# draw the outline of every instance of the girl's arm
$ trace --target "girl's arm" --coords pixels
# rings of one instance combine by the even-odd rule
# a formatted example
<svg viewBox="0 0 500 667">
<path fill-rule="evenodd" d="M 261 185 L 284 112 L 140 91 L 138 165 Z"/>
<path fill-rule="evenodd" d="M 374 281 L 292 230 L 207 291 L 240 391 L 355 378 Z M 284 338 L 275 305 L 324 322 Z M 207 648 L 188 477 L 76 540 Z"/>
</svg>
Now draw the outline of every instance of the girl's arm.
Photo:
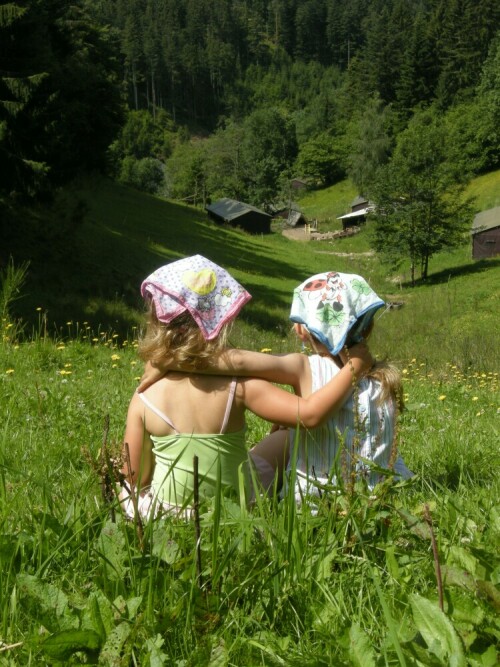
<svg viewBox="0 0 500 667">
<path fill-rule="evenodd" d="M 351 351 L 351 361 L 345 365 L 333 379 L 306 399 L 296 396 L 265 381 L 253 378 L 241 381 L 243 389 L 243 400 L 246 407 L 259 416 L 269 421 L 276 422 L 284 426 L 294 427 L 298 425 L 308 428 L 315 428 L 325 422 L 329 416 L 341 407 L 349 395 L 360 375 L 367 370 L 366 360 L 359 356 L 353 356 Z"/>
<path fill-rule="evenodd" d="M 249 377 L 259 377 L 274 382 L 290 385 L 297 389 L 299 379 L 303 373 L 307 359 L 305 355 L 297 353 L 281 355 L 273 355 L 246 350 L 230 349 L 209 361 L 209 365 L 202 369 L 197 369 L 196 373 L 219 375 L 227 375 Z M 139 393 L 144 391 L 171 370 L 190 371 L 183 368 L 174 367 L 169 359 L 154 366 L 150 362 L 146 364 L 143 376 L 137 389 Z"/>
<path fill-rule="evenodd" d="M 300 379 L 304 375 L 305 367 L 308 363 L 306 355 L 297 353 L 281 355 L 272 355 L 246 350 L 230 349 L 210 360 L 209 366 L 196 372 L 218 375 L 232 375 L 242 377 L 257 377 L 281 384 L 291 385 L 297 392 Z M 156 382 L 169 370 L 187 370 L 174 368 L 168 359 L 160 365 L 154 366 L 148 362 L 137 390 L 140 393 Z M 370 367 L 374 361 L 365 345 L 359 349 L 354 345 L 350 350 L 350 357 L 362 353 Z"/>
<path fill-rule="evenodd" d="M 141 487 L 147 486 L 151 481 L 153 466 L 152 444 L 143 422 L 144 406 L 136 393 L 131 400 L 128 410 L 124 441 L 128 446 L 130 461 L 130 468 L 129 470 L 125 447 L 125 443 L 123 448 L 124 460 L 122 471 L 126 476 L 128 482 Z"/>
</svg>

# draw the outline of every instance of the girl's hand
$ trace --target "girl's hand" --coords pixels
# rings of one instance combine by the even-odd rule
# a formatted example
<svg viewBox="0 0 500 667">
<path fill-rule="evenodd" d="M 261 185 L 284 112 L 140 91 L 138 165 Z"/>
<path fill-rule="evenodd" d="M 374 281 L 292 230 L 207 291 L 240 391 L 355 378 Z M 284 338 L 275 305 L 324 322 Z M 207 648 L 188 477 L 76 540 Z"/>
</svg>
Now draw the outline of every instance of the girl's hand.
<svg viewBox="0 0 500 667">
<path fill-rule="evenodd" d="M 140 382 L 137 388 L 137 393 L 141 393 L 163 377 L 167 373 L 168 369 L 167 367 L 153 366 L 153 364 L 148 361 L 145 366 L 144 372 L 140 380 Z"/>
<path fill-rule="evenodd" d="M 362 363 L 362 369 L 361 374 L 365 374 L 371 369 L 375 362 L 375 360 L 371 354 L 366 342 L 361 342 L 351 346 L 348 350 L 344 347 L 339 354 L 339 356 L 344 366 L 349 364 L 349 359 L 360 359 Z"/>
</svg>

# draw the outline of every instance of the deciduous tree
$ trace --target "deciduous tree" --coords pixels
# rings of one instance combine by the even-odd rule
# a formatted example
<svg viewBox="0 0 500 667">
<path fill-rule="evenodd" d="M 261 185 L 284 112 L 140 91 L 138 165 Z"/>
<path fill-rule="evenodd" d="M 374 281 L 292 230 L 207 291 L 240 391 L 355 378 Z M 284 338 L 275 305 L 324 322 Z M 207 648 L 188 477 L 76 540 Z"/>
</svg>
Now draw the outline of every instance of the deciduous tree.
<svg viewBox="0 0 500 667">
<path fill-rule="evenodd" d="M 430 111 L 418 113 L 411 121 L 406 131 L 400 135 L 392 158 L 386 167 L 382 169 L 376 185 L 372 187 L 370 194 L 377 206 L 374 218 L 373 248 L 395 267 L 405 260 L 410 261 L 412 283 L 415 282 L 416 268 L 420 268 L 421 279 L 428 276 L 429 259 L 438 251 L 456 246 L 463 242 L 463 234 L 471 219 L 470 202 L 463 199 L 463 185 L 460 181 L 454 165 L 450 163 L 445 129 L 437 116 Z"/>
</svg>

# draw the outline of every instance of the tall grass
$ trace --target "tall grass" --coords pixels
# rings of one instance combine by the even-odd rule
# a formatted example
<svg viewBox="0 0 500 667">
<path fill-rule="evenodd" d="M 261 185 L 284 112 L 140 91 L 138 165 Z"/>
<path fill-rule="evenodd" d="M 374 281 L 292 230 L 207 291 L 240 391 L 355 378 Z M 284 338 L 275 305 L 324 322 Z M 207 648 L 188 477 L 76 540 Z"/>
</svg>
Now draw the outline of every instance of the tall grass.
<svg viewBox="0 0 500 667">
<path fill-rule="evenodd" d="M 404 272 L 390 277 L 374 256 L 361 255 L 363 231 L 351 256 L 327 254 L 336 248 L 295 243 L 278 236 L 256 238 L 207 224 L 201 213 L 106 184 L 94 189 L 89 219 L 80 228 L 83 256 L 75 258 L 72 276 L 57 289 L 33 264 L 26 275 L 19 260 L 3 280 L 0 343 L 0 665 L 100 664 L 105 665 L 426 665 L 492 665 L 497 663 L 498 615 L 498 408 L 498 261 L 471 262 L 468 246 L 434 259 L 430 281 L 409 289 Z M 291 493 L 281 501 L 258 496 L 252 509 L 222 495 L 203 505 L 201 515 L 201 585 L 197 565 L 198 543 L 192 523 L 173 519 L 145 524 L 143 536 L 103 501 L 98 473 L 106 415 L 110 418 L 106 442 L 119 450 L 128 402 L 141 373 L 135 353 L 138 312 L 137 293 L 140 280 L 159 263 L 198 251 L 227 266 L 255 297 L 234 325 L 231 342 L 238 346 L 280 352 L 299 349 L 287 320 L 292 289 L 307 276 L 326 269 L 362 273 L 386 300 L 403 304 L 378 316 L 371 345 L 379 357 L 387 355 L 403 367 L 406 409 L 401 418 L 399 448 L 416 477 L 403 485 L 389 480 L 372 492 L 360 485 L 351 491 L 326 488 L 315 514 L 296 506 Z M 263 438 L 267 426 L 250 414 L 248 421 L 248 445 Z M 17 328 L 18 305 L 33 325 L 33 333 Z M 13 305 L 25 278 L 23 296 L 36 285 L 41 287 Z M 442 609 L 439 601 L 438 570 L 444 592 Z"/>
<path fill-rule="evenodd" d="M 30 342 L 3 341 L 0 345 L 0 499 L 0 665 L 102 664 L 107 665 L 331 665 L 496 664 L 497 619 L 495 608 L 499 534 L 497 452 L 494 437 L 498 407 L 493 397 L 498 391 L 497 373 L 463 372 L 449 364 L 438 377 L 417 360 L 404 368 L 407 410 L 401 420 L 400 450 L 417 477 L 403 485 L 389 481 L 370 492 L 360 483 L 354 493 L 325 487 L 315 514 L 296 506 L 292 491 L 281 501 L 258 496 L 252 509 L 229 497 L 217 497 L 201 506 L 201 586 L 196 567 L 197 541 L 193 523 L 172 519 L 145 523 L 143 536 L 118 513 L 113 523 L 109 505 L 103 501 L 97 469 L 103 440 L 105 415 L 111 416 L 106 439 L 111 450 L 121 442 L 127 403 L 141 372 L 136 364 L 135 340 L 71 324 L 73 336 L 55 340 L 36 335 Z M 439 606 L 430 531 L 434 531 L 445 590 L 443 610 Z M 266 429 L 259 419 L 249 416 L 249 443 L 261 438 Z M 429 506 L 432 527 L 426 519 L 425 506 Z"/>
</svg>

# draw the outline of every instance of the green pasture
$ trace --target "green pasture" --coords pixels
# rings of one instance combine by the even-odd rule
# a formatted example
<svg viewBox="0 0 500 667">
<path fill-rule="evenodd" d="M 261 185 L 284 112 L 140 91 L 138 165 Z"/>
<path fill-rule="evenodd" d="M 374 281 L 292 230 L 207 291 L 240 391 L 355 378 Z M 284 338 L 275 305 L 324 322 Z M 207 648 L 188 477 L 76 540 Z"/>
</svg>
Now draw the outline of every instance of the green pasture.
<svg viewBox="0 0 500 667">
<path fill-rule="evenodd" d="M 209 666 L 274 665 L 381 667 L 385 665 L 491 667 L 497 664 L 500 635 L 500 514 L 499 509 L 498 260 L 471 261 L 469 239 L 458 250 L 432 259 L 429 281 L 410 288 L 407 268 L 393 276 L 365 248 L 367 230 L 340 243 L 298 243 L 276 234 L 256 237 L 209 224 L 203 211 L 137 193 L 108 182 L 88 183 L 53 210 L 87 211 L 72 228 L 66 215 L 51 220 L 26 211 L 23 231 L 45 224 L 52 240 L 50 249 L 25 234 L 23 246 L 12 229 L 11 248 L 15 267 L 30 259 L 24 284 L 3 278 L 0 305 L 0 666 L 93 664 L 119 666 Z M 201 507 L 199 544 L 192 524 L 172 519 L 140 525 L 124 521 L 116 504 L 103 496 L 103 482 L 110 477 L 110 460 L 120 451 L 128 402 L 143 370 L 135 352 L 141 322 L 140 281 L 162 262 L 200 252 L 227 267 L 254 295 L 232 331 L 232 344 L 277 352 L 299 349 L 287 321 L 291 290 L 307 276 L 326 269 L 361 273 L 394 308 L 380 312 L 371 342 L 376 355 L 397 361 L 403 371 L 406 408 L 400 419 L 397 447 L 416 477 L 406 483 L 388 481 L 371 492 L 363 486 L 325 489 L 316 515 L 297 509 L 293 499 L 260 499 L 252 509 L 222 496 Z M 249 414 L 248 444 L 261 439 L 269 427 Z M 493 201 L 483 182 L 479 201 Z"/>
<path fill-rule="evenodd" d="M 364 488 L 325 490 L 316 516 L 296 509 L 293 497 L 281 501 L 260 499 L 251 510 L 226 497 L 201 507 L 200 574 L 196 567 L 196 538 L 193 524 L 174 520 L 137 525 L 123 521 L 115 503 L 106 502 L 102 495 L 104 442 L 111 456 L 120 450 L 127 404 L 142 371 L 135 354 L 135 338 L 69 325 L 64 339 L 54 340 L 37 335 L 31 342 L 16 343 L 5 320 L 0 353 L 0 444 L 0 666 L 89 664 L 110 665 L 450 665 L 494 666 L 500 630 L 498 606 L 500 515 L 498 511 L 498 372 L 463 371 L 449 363 L 438 374 L 417 355 L 403 367 L 406 409 L 401 418 L 398 449 L 417 476 L 404 484 L 387 483 L 371 492 Z M 248 443 L 255 442 L 265 434 L 267 427 L 250 414 Z"/>
<path fill-rule="evenodd" d="M 234 344 L 256 347 L 287 348 L 296 344 L 289 336 L 288 311 L 292 289 L 308 276 L 328 269 L 362 274 L 384 299 L 404 305 L 382 315 L 373 339 L 377 350 L 402 362 L 417 354 L 437 368 L 448 362 L 467 368 L 490 369 L 496 362 L 498 343 L 497 310 L 499 275 L 499 259 L 472 261 L 469 236 L 462 247 L 450 253 L 442 253 L 431 259 L 429 281 L 411 288 L 408 265 L 393 275 L 369 249 L 369 222 L 356 237 L 332 241 L 300 243 L 277 234 L 254 236 L 209 222 L 203 210 L 156 198 L 106 181 L 91 181 L 68 193 L 54 207 L 50 215 L 34 212 L 18 213 L 19 230 L 13 225 L 10 247 L 14 263 L 31 262 L 21 296 L 12 307 L 12 314 L 23 319 L 27 335 L 43 326 L 46 331 L 67 335 L 70 324 L 112 329 L 124 336 L 140 325 L 142 306 L 138 287 L 145 276 L 161 264 L 189 254 L 202 253 L 228 268 L 254 296 L 240 317 L 234 333 Z M 305 210 L 336 214 L 353 198 L 352 186 L 346 181 L 330 189 L 304 195 Z M 470 189 L 480 209 L 490 205 L 498 191 L 499 171 L 471 182 Z M 82 212 L 75 223 L 76 211 Z M 49 241 L 41 243 L 45 233 Z"/>
</svg>

